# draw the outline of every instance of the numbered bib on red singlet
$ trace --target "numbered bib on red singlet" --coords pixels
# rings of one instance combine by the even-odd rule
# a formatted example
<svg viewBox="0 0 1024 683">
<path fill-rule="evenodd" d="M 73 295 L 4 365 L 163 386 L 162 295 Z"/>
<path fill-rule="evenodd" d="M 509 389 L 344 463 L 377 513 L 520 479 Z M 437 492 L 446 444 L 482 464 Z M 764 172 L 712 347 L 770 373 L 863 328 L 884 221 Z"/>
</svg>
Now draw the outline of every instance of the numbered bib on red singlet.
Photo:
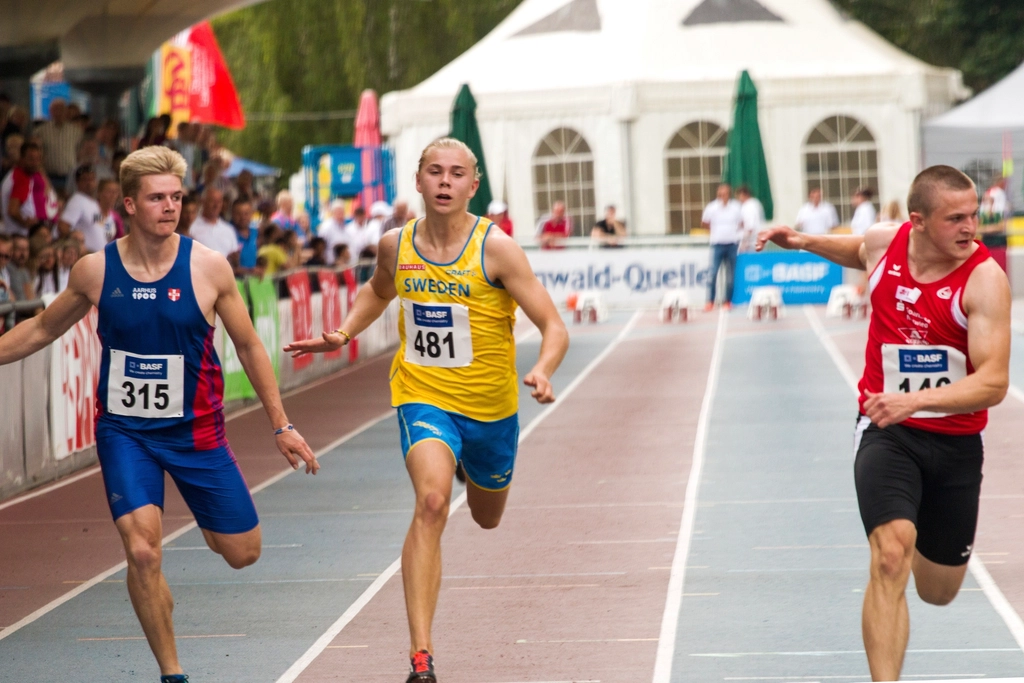
<svg viewBox="0 0 1024 683">
<path fill-rule="evenodd" d="M 107 412 L 118 415 L 147 418 L 174 418 L 183 416 L 184 394 L 184 355 L 141 355 L 110 348 L 110 366 L 108 379 Z"/>
<path fill-rule="evenodd" d="M 928 346 L 889 344 L 882 344 L 881 349 L 885 393 L 899 392 L 909 393 L 947 385 L 967 377 L 967 360 L 965 354 L 954 348 L 942 345 Z M 948 413 L 920 411 L 910 416 L 914 418 L 933 418 L 946 417 Z"/>
<path fill-rule="evenodd" d="M 468 306 L 456 304 L 425 304 L 402 299 L 405 328 L 405 361 L 416 365 L 451 368 L 469 366 L 473 360 L 473 348 Z"/>
</svg>

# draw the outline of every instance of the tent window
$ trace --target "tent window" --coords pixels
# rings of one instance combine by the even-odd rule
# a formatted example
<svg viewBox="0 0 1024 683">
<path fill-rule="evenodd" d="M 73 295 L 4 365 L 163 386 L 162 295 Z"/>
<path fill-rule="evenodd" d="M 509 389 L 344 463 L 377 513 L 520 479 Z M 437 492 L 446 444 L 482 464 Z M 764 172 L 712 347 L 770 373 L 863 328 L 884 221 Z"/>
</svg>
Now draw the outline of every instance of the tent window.
<svg viewBox="0 0 1024 683">
<path fill-rule="evenodd" d="M 1002 168 L 990 160 L 982 159 L 973 159 L 966 164 L 961 170 L 975 183 L 976 190 L 979 195 L 979 199 L 986 189 L 994 182 L 1002 177 Z"/>
<path fill-rule="evenodd" d="M 577 131 L 567 128 L 559 128 L 545 136 L 534 153 L 533 166 L 535 205 L 535 221 L 550 212 L 552 205 L 557 201 L 564 201 L 573 226 L 574 236 L 587 235 L 596 221 L 593 155 L 587 142 Z"/>
<path fill-rule="evenodd" d="M 846 224 L 852 219 L 853 210 L 849 201 L 858 187 L 867 187 L 875 190 L 877 196 L 879 186 L 878 173 L 877 145 L 871 132 L 857 119 L 846 116 L 831 116 L 817 124 L 807 136 L 804 147 L 805 194 L 816 188 L 820 188 L 824 200 L 835 205 L 842 223 Z"/>
<path fill-rule="evenodd" d="M 688 234 L 692 229 L 700 227 L 703 209 L 715 196 L 717 186 L 721 180 L 727 141 L 727 131 L 713 122 L 699 121 L 688 124 L 676 132 L 670 140 L 665 152 L 665 163 L 667 222 L 668 234 Z"/>
</svg>

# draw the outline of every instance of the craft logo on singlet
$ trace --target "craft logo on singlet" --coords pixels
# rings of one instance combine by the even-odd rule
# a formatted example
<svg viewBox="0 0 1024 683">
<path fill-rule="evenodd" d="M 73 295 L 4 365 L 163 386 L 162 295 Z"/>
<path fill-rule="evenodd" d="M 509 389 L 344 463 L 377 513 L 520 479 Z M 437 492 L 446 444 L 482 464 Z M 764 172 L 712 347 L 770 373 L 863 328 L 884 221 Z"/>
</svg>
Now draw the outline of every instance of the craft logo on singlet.
<svg viewBox="0 0 1024 683">
<path fill-rule="evenodd" d="M 169 298 L 172 302 L 176 302 L 180 299 L 181 293 L 180 288 L 169 288 L 167 293 Z"/>
<path fill-rule="evenodd" d="M 157 291 L 156 288 L 148 287 L 134 287 L 132 291 L 132 298 L 138 300 L 155 300 Z"/>
</svg>

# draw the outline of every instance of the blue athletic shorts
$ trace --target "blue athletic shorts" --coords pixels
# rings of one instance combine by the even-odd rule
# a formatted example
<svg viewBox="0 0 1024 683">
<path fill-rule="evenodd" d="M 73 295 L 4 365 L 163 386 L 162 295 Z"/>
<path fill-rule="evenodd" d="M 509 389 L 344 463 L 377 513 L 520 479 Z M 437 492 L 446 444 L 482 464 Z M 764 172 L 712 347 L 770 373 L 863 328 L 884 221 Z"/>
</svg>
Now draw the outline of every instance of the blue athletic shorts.
<svg viewBox="0 0 1024 683">
<path fill-rule="evenodd" d="M 456 413 L 447 412 L 428 404 L 403 404 L 397 407 L 403 457 L 407 457 L 410 450 L 423 441 L 434 440 L 442 442 L 450 449 L 456 462 L 462 462 L 468 480 L 481 489 L 495 491 L 507 489 L 511 483 L 518 443 L 519 430 L 518 415 L 492 422 L 477 421 Z"/>
<path fill-rule="evenodd" d="M 233 534 L 251 531 L 259 522 L 252 498 L 232 452 L 227 446 L 207 451 L 176 451 L 160 447 L 101 422 L 96 429 L 97 451 L 106 490 L 108 503 L 114 520 L 148 504 L 164 507 L 164 471 L 170 474 L 196 520 L 199 527 L 216 533 Z"/>
</svg>

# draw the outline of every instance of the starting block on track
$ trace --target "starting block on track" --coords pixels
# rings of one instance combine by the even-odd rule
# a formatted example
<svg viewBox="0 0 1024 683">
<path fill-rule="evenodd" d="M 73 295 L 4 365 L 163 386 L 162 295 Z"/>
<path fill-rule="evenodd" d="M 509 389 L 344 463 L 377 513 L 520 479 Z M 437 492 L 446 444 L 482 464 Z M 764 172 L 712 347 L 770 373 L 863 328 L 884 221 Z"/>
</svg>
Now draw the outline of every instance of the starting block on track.
<svg viewBox="0 0 1024 683">
<path fill-rule="evenodd" d="M 761 320 L 766 318 L 777 319 L 784 316 L 785 312 L 781 288 L 774 286 L 752 288 L 750 301 L 748 306 L 747 317 L 752 320 Z"/>
<path fill-rule="evenodd" d="M 580 323 L 586 320 L 592 323 L 604 322 L 609 316 L 608 309 L 598 291 L 584 291 L 570 294 L 567 299 L 567 307 L 573 311 L 573 319 L 575 323 Z"/>
<path fill-rule="evenodd" d="M 678 314 L 678 318 L 679 322 L 686 322 L 691 318 L 696 306 L 691 297 L 691 291 L 686 289 L 676 289 L 666 292 L 663 297 L 660 308 L 660 320 L 663 322 L 672 322 L 674 316 Z"/>
<path fill-rule="evenodd" d="M 868 308 L 866 299 L 855 285 L 837 285 L 831 289 L 826 311 L 826 317 L 834 317 L 851 318 L 855 314 L 859 314 L 862 318 L 866 317 Z"/>
</svg>

